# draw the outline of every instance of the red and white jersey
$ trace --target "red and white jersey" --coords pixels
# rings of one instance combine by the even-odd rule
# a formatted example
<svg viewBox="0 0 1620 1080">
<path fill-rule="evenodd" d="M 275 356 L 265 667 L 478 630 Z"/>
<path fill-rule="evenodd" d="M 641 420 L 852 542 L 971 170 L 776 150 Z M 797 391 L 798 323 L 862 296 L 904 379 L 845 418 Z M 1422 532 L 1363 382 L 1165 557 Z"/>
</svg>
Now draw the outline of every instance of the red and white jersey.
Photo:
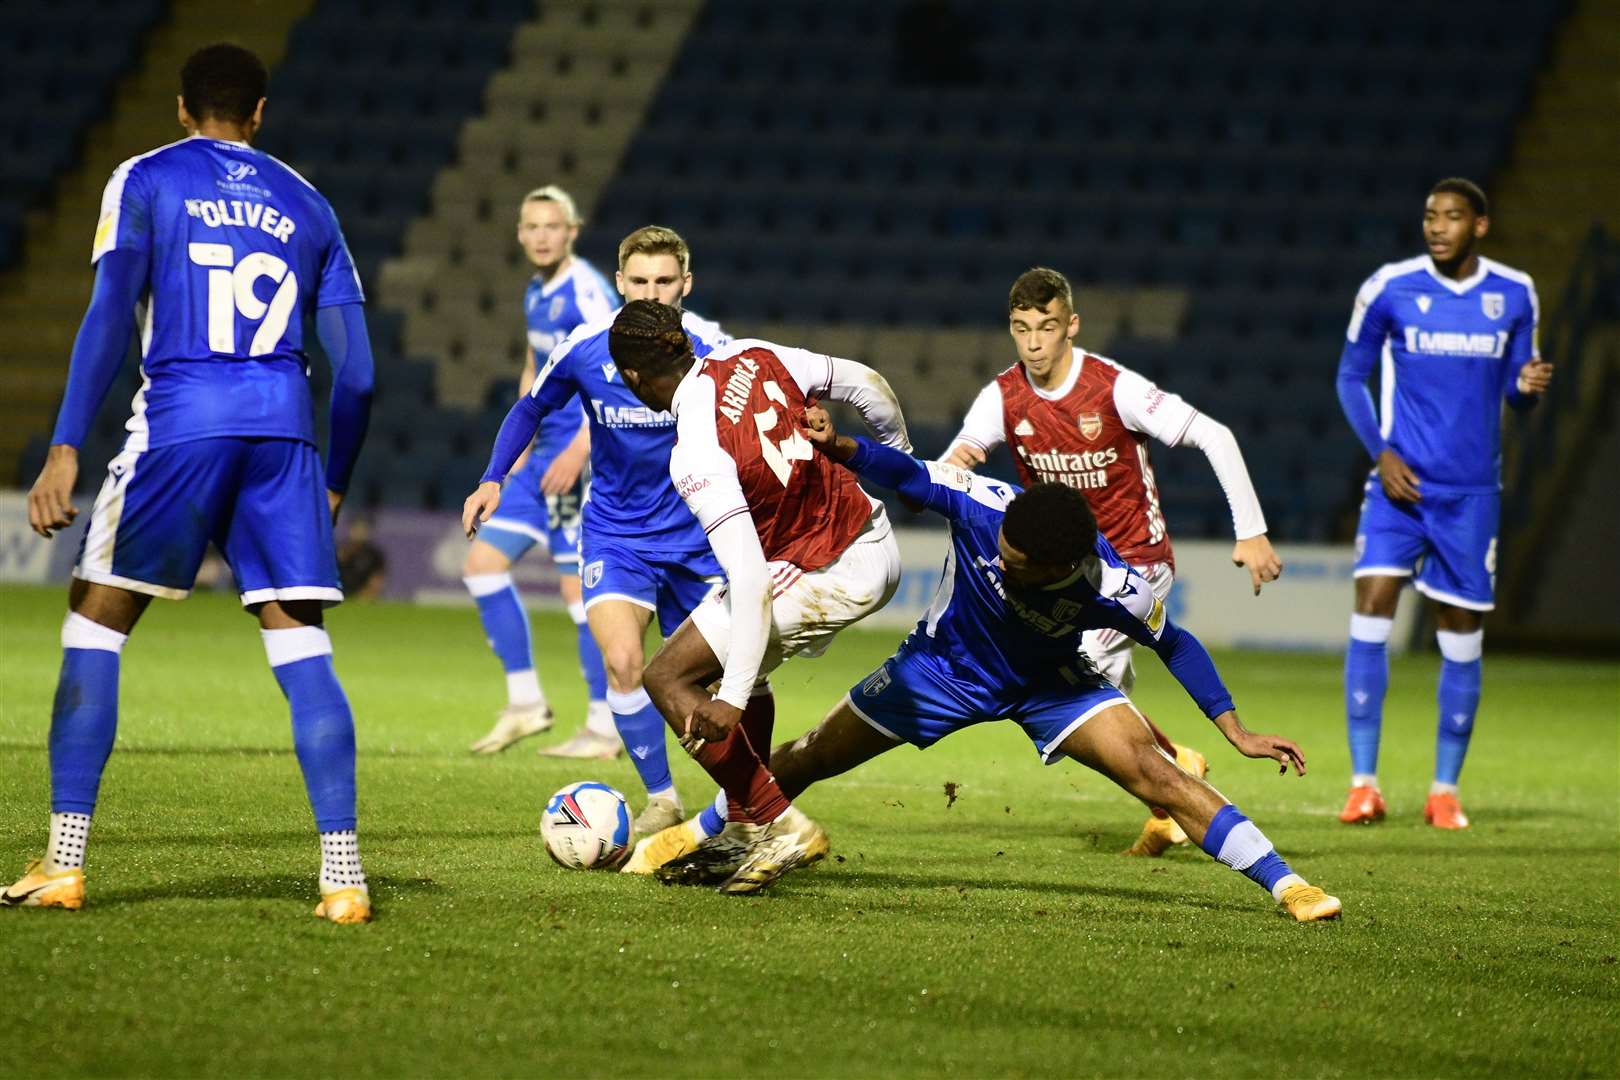
<svg viewBox="0 0 1620 1080">
<path fill-rule="evenodd" d="M 677 420 L 677 440 L 669 468 L 676 488 L 707 533 L 739 514 L 750 513 L 767 562 L 790 562 L 806 572 L 818 570 L 836 560 L 864 529 L 876 504 L 861 490 L 853 474 L 815 451 L 802 430 L 807 399 L 834 396 L 834 358 L 746 338 L 723 347 L 692 366 L 677 388 L 673 407 Z"/>
<path fill-rule="evenodd" d="M 1010 446 L 1023 484 L 1054 480 L 1082 490 L 1087 497 L 1102 533 L 1126 562 L 1138 566 L 1161 562 L 1173 565 L 1173 556 L 1146 444 L 1149 435 L 1171 446 L 1177 445 L 1200 414 L 1184 400 L 1110 360 L 1076 350 L 1068 379 L 1050 392 L 1033 387 L 1020 364 L 1014 364 L 983 389 L 971 408 L 957 438 L 988 453 L 1004 441 Z"/>
</svg>

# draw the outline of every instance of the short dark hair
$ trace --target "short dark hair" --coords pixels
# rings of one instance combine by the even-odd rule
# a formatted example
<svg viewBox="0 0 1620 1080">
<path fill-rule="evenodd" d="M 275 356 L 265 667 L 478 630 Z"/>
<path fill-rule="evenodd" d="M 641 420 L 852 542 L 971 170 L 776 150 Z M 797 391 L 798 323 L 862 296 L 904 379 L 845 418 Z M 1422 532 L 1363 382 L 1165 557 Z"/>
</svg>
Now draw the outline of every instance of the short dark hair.
<svg viewBox="0 0 1620 1080">
<path fill-rule="evenodd" d="M 1084 495 L 1079 491 L 1061 483 L 1037 482 L 1015 497 L 1006 510 L 1002 527 L 1005 540 L 1032 563 L 1047 566 L 1058 566 L 1077 563 L 1095 550 L 1097 532 L 1096 520 Z"/>
<path fill-rule="evenodd" d="M 1488 216 L 1489 210 L 1487 197 L 1481 187 L 1469 179 L 1458 177 L 1441 179 L 1430 190 L 1430 195 L 1445 193 L 1455 194 L 1463 197 L 1468 202 L 1475 216 Z"/>
<path fill-rule="evenodd" d="M 1045 312 L 1054 299 L 1061 299 L 1070 312 L 1074 311 L 1073 295 L 1070 284 L 1064 275 L 1055 270 L 1044 267 L 1035 267 L 1024 272 L 1015 281 L 1009 293 L 1008 306 L 1009 314 L 1019 309 L 1035 309 Z"/>
<path fill-rule="evenodd" d="M 250 50 L 231 43 L 214 43 L 192 53 L 181 69 L 181 97 L 187 112 L 196 120 L 212 119 L 240 123 L 250 120 L 260 100 L 265 98 L 268 84 L 268 72 L 262 61 Z"/>
<path fill-rule="evenodd" d="M 652 300 L 635 300 L 625 304 L 613 321 L 609 334 L 609 350 L 614 363 L 621 369 L 633 370 L 643 374 L 658 374 L 675 367 L 679 360 L 691 353 L 691 343 L 682 326 L 680 309 Z"/>
</svg>

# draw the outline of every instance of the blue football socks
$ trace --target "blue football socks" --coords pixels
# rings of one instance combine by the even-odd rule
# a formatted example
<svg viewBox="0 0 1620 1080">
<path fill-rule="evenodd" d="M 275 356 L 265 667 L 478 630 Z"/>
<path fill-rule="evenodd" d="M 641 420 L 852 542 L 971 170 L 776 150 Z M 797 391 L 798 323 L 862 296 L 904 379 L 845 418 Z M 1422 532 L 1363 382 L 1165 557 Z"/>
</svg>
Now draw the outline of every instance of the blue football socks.
<svg viewBox="0 0 1620 1080">
<path fill-rule="evenodd" d="M 355 735 L 351 709 L 336 675 L 331 656 L 330 640 L 322 627 L 305 627 L 261 631 L 272 670 L 290 706 L 294 746 L 320 833 L 352 830 L 356 828 Z"/>
<path fill-rule="evenodd" d="M 1290 885 L 1303 880 L 1294 875 L 1288 865 L 1276 852 L 1273 845 L 1257 827 L 1231 804 L 1225 804 L 1212 818 L 1201 845 L 1206 853 L 1248 877 L 1280 900 L 1282 891 Z"/>
<path fill-rule="evenodd" d="M 121 650 L 128 636 L 70 612 L 62 628 L 63 658 L 52 710 L 49 746 L 53 812 L 89 815 L 94 811 L 102 774 L 113 747 L 116 734 Z"/>
<path fill-rule="evenodd" d="M 1388 684 L 1387 644 L 1393 628 L 1393 619 L 1352 614 L 1349 645 L 1345 658 L 1344 685 L 1348 738 L 1355 784 L 1375 786 L 1383 706 Z"/>
<path fill-rule="evenodd" d="M 504 572 L 466 576 L 464 581 L 478 608 L 487 641 L 507 675 L 509 705 L 527 705 L 541 703 L 544 699 L 536 674 L 528 616 L 510 574 Z"/>
<path fill-rule="evenodd" d="M 1435 784 L 1454 792 L 1468 748 L 1481 695 L 1483 630 L 1470 633 L 1438 631 L 1436 636 L 1443 656 L 1437 691 L 1438 719 L 1436 750 Z"/>
<path fill-rule="evenodd" d="M 674 796 L 674 787 L 669 765 L 665 740 L 665 722 L 643 687 L 627 693 L 607 690 L 606 697 L 621 739 L 649 795 Z"/>
</svg>

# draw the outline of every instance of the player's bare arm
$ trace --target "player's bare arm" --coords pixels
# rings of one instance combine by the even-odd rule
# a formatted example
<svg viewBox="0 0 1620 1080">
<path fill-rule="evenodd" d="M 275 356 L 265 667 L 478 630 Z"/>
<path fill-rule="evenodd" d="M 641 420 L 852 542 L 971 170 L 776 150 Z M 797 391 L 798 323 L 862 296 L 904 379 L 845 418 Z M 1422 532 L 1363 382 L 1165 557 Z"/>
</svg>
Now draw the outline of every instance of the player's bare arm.
<svg viewBox="0 0 1620 1080">
<path fill-rule="evenodd" d="M 72 445 L 58 444 L 50 447 L 45 463 L 29 493 L 28 500 L 30 527 L 40 536 L 50 540 L 54 531 L 69 527 L 80 512 L 73 503 L 72 494 L 78 476 L 78 449 Z"/>
</svg>

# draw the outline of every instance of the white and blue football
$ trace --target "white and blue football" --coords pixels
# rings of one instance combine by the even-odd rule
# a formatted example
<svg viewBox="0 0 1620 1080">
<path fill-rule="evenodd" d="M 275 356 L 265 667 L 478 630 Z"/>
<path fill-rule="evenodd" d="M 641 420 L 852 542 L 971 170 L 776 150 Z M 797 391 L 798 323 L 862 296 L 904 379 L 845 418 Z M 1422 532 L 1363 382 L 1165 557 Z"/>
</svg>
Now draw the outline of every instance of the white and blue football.
<svg viewBox="0 0 1620 1080">
<path fill-rule="evenodd" d="M 596 781 L 582 781 L 565 786 L 550 798 L 542 815 L 541 834 L 548 853 L 561 866 L 571 869 L 616 869 L 630 854 L 631 818 L 625 797 L 612 787 Z"/>
</svg>

